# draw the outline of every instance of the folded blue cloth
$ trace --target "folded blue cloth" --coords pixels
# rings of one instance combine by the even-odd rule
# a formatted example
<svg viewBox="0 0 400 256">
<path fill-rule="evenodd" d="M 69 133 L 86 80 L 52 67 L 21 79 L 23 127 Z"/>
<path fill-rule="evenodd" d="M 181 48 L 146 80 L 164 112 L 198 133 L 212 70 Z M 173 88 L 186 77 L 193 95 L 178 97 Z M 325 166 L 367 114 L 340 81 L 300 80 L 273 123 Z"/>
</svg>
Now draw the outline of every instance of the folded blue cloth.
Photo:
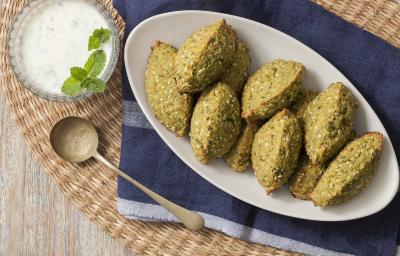
<svg viewBox="0 0 400 256">
<path fill-rule="evenodd" d="M 168 147 L 151 127 L 139 108 L 131 91 L 125 72 L 123 73 L 124 121 L 122 136 L 121 157 L 120 167 L 130 175 L 152 189 L 177 203 L 202 214 L 206 221 L 206 226 L 218 230 L 235 237 L 288 250 L 315 255 L 393 255 L 395 251 L 400 217 L 400 196 L 396 196 L 393 202 L 382 211 L 372 216 L 352 221 L 340 222 L 319 222 L 296 219 L 272 213 L 249 205 L 227 194 L 210 184 L 185 165 Z M 400 50 L 388 44 L 371 34 L 337 17 L 307 0 L 258 1 L 240 0 L 225 1 L 167 0 L 114 0 L 114 5 L 126 22 L 126 36 L 138 23 L 151 16 L 165 12 L 188 9 L 208 10 L 232 14 L 255 20 L 281 30 L 309 46 L 327 59 L 345 74 L 365 97 L 382 120 L 391 138 L 398 156 L 400 152 L 400 138 L 397 134 L 400 130 L 400 112 L 398 105 L 400 98 Z M 124 180 L 118 179 L 119 212 L 129 218 L 149 220 L 175 221 L 174 217 Z"/>
</svg>

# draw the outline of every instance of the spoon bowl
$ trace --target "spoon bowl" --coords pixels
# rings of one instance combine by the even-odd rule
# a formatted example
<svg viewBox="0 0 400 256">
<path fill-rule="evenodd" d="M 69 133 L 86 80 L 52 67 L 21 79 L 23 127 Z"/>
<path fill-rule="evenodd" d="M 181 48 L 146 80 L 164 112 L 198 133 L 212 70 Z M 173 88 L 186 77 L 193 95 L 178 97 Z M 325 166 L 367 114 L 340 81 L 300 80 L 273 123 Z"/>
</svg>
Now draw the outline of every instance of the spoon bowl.
<svg viewBox="0 0 400 256">
<path fill-rule="evenodd" d="M 58 121 L 51 131 L 50 136 L 50 141 L 53 148 L 57 155 L 66 160 L 75 163 L 84 161 L 95 156 L 98 146 L 98 134 L 92 123 L 80 117 L 68 117 Z"/>
</svg>

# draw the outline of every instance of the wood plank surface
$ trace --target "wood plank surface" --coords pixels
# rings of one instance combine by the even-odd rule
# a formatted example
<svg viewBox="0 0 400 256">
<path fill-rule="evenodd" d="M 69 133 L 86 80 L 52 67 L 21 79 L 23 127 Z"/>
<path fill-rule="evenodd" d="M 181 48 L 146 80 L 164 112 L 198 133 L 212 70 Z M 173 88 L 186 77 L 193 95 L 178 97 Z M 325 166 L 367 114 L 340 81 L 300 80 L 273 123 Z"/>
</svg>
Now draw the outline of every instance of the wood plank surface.
<svg viewBox="0 0 400 256">
<path fill-rule="evenodd" d="M 72 203 L 67 200 L 54 182 L 49 179 L 33 157 L 31 153 L 26 147 L 23 139 L 9 113 L 2 90 L 0 90 L 0 255 L 97 255 L 134 255 L 129 250 L 109 236 L 75 208 Z"/>
<path fill-rule="evenodd" d="M 3 92 L 0 89 L 0 255 L 30 255 L 132 255 L 134 254 L 109 236 L 75 208 L 72 203 L 67 200 L 54 182 L 49 179 L 33 157 L 31 152 L 27 148 L 15 123 L 11 118 Z M 4 1 L 0 0 L 0 7 Z"/>
</svg>

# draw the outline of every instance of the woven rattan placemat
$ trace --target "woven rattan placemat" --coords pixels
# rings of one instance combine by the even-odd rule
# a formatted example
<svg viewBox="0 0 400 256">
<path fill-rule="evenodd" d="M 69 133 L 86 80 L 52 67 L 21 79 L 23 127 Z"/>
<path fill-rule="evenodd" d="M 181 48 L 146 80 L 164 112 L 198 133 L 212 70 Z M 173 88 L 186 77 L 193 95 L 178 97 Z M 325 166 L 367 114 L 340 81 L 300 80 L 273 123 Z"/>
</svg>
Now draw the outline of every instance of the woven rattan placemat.
<svg viewBox="0 0 400 256">
<path fill-rule="evenodd" d="M 121 128 L 122 110 L 120 85 L 121 81 L 119 69 L 113 75 L 106 93 L 93 96 L 86 100 L 72 103 L 58 103 L 46 101 L 34 96 L 20 85 L 13 73 L 8 62 L 7 51 L 7 37 L 9 29 L 14 18 L 28 0 L 8 0 L 1 10 L 0 17 L 1 21 L 0 38 L 0 67 L 3 77 L 0 82 L 6 96 L 10 110 L 27 143 L 47 173 L 60 187 L 67 197 L 71 199 L 82 212 L 108 233 L 120 241 L 139 255 L 222 255 L 296 255 L 295 253 L 287 252 L 270 247 L 250 243 L 229 237 L 219 232 L 208 230 L 193 232 L 187 230 L 178 224 L 154 223 L 138 221 L 130 221 L 121 216 L 116 209 L 116 177 L 113 173 L 94 161 L 88 161 L 84 164 L 76 165 L 64 162 L 55 155 L 50 147 L 48 139 L 49 131 L 53 124 L 63 117 L 74 115 L 85 117 L 93 121 L 100 132 L 100 151 L 114 163 L 118 164 L 121 135 Z M 328 10 L 384 39 L 395 46 L 400 47 L 400 8 L 395 2 L 380 0 L 320 0 L 316 2 Z M 115 19 L 122 36 L 124 25 L 122 20 L 113 9 L 110 0 L 99 0 L 110 12 Z"/>
</svg>

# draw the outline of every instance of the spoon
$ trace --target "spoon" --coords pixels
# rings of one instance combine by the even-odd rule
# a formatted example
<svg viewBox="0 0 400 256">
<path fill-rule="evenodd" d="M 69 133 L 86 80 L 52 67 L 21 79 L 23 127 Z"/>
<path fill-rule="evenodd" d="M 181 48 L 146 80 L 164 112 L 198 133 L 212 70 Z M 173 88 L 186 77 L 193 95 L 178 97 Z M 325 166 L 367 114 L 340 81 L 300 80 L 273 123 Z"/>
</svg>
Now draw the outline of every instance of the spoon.
<svg viewBox="0 0 400 256">
<path fill-rule="evenodd" d="M 155 201 L 167 209 L 179 219 L 188 229 L 196 231 L 201 229 L 204 225 L 204 219 L 199 215 L 168 200 L 141 184 L 116 167 L 97 152 L 98 144 L 98 134 L 92 123 L 82 118 L 76 117 L 68 117 L 59 121 L 52 129 L 50 135 L 50 142 L 55 152 L 62 158 L 67 161 L 76 163 L 85 161 L 92 157 L 93 157 L 108 167 L 113 171 L 128 181 L 146 194 Z"/>
</svg>

